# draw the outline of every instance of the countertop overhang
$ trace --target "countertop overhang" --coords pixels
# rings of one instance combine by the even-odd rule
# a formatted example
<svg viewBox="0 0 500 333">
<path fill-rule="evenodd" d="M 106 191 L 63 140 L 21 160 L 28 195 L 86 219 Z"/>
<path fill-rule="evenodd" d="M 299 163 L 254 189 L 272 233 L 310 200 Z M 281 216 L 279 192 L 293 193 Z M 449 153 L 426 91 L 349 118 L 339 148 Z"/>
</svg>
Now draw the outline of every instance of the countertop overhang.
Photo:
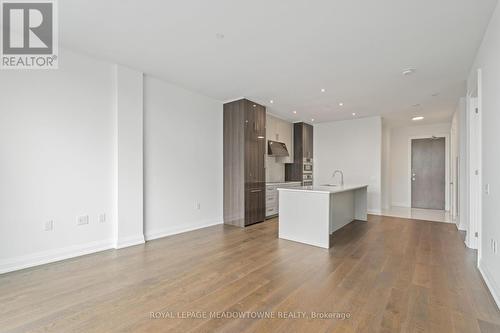
<svg viewBox="0 0 500 333">
<path fill-rule="evenodd" d="M 278 188 L 278 191 L 285 191 L 302 192 L 321 193 L 325 193 L 330 194 L 351 191 L 359 189 L 368 187 L 368 185 L 346 185 L 342 186 L 305 186 L 286 188 Z"/>
<path fill-rule="evenodd" d="M 300 184 L 303 182 L 299 181 L 280 181 L 276 182 L 266 182 L 266 185 L 278 185 L 293 184 L 298 183 L 296 184 Z"/>
</svg>

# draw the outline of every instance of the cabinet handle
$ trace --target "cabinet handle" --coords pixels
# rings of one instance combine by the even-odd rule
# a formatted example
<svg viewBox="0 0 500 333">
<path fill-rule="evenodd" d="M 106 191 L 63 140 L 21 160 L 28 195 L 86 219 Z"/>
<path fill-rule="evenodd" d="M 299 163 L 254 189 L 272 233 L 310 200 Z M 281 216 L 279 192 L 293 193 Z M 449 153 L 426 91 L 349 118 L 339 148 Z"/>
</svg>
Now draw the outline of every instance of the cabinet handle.
<svg viewBox="0 0 500 333">
<path fill-rule="evenodd" d="M 254 190 L 249 191 L 252 193 L 262 192 L 261 191 L 263 190 L 258 189 L 254 189 Z"/>
</svg>

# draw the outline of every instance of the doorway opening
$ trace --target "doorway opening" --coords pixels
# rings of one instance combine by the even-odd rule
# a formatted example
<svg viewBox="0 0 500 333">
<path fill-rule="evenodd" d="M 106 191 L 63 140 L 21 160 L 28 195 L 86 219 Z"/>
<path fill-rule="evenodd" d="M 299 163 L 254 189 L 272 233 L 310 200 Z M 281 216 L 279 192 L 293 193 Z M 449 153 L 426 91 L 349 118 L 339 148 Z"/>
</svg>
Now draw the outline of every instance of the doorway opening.
<svg viewBox="0 0 500 333">
<path fill-rule="evenodd" d="M 441 136 L 434 136 L 429 138 L 413 138 L 410 143 L 411 169 L 410 179 L 411 185 L 411 208 L 425 209 L 445 211 L 447 207 L 446 188 L 447 169 L 446 152 L 446 138 Z"/>
</svg>

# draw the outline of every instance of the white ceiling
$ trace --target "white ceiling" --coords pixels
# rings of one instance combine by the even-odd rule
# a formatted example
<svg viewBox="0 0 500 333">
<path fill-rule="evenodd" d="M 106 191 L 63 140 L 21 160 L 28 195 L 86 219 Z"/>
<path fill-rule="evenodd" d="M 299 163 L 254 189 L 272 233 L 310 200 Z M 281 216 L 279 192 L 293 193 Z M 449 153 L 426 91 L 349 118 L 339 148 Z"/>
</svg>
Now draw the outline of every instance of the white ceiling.
<svg viewBox="0 0 500 333">
<path fill-rule="evenodd" d="M 59 0 L 61 44 L 69 48 L 129 66 L 222 101 L 232 100 L 243 96 L 268 106 L 269 111 L 286 119 L 319 122 L 352 118 L 353 111 L 360 117 L 382 114 L 392 124 L 410 123 L 411 115 L 425 115 L 428 122 L 448 121 L 459 99 L 464 93 L 464 82 L 497 0 L 328 0 L 324 1 L 302 0 L 273 1 L 269 0 L 197 0 L 170 1 L 136 0 Z M 401 70 L 410 67 L 417 68 L 413 75 L 404 77 Z M 217 38 L 217 34 L 224 34 L 224 39 Z"/>
</svg>

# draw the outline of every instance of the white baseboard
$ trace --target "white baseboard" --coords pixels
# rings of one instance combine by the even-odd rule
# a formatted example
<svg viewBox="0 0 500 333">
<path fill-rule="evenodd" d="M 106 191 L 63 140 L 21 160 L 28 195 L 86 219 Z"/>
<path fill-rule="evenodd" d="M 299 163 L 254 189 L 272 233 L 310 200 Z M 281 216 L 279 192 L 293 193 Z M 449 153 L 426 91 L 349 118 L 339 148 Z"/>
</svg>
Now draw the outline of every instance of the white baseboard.
<svg viewBox="0 0 500 333">
<path fill-rule="evenodd" d="M 480 272 L 491 294 L 494 299 L 497 306 L 500 310 L 500 289 L 498 285 L 496 283 L 487 267 L 482 260 L 480 260 L 478 266 Z"/>
<path fill-rule="evenodd" d="M 126 237 L 121 239 L 117 240 L 115 244 L 115 248 L 118 249 L 137 245 L 146 243 L 145 242 L 145 240 L 144 235 L 140 234 L 140 235 Z"/>
<path fill-rule="evenodd" d="M 179 226 L 160 230 L 156 230 L 147 234 L 146 236 L 140 235 L 125 238 L 116 242 L 112 239 L 94 242 L 62 248 L 25 255 L 7 259 L 0 260 L 0 274 L 63 260 L 80 256 L 98 252 L 115 248 L 118 249 L 145 243 L 145 240 L 151 240 L 185 232 L 215 225 L 222 224 L 222 218 L 220 219 L 191 224 L 186 226 Z"/>
<path fill-rule="evenodd" d="M 461 231 L 467 231 L 467 228 L 464 223 L 463 225 L 460 221 L 458 225 L 457 224 L 457 229 Z"/>
<path fill-rule="evenodd" d="M 367 214 L 377 215 L 381 215 L 382 213 L 382 211 L 378 209 L 371 209 L 367 211 Z"/>
<path fill-rule="evenodd" d="M 159 229 L 149 232 L 145 231 L 145 237 L 146 241 L 152 240 L 169 236 L 199 229 L 220 224 L 222 224 L 222 217 L 221 219 L 202 221 L 198 223 L 193 223 L 188 225 L 182 226 L 177 226 L 163 229 Z"/>
<path fill-rule="evenodd" d="M 392 206 L 390 207 L 399 207 L 410 208 L 410 204 L 407 202 L 392 202 L 391 204 Z"/>
<path fill-rule="evenodd" d="M 31 267 L 67 259 L 106 250 L 113 248 L 113 240 L 103 240 L 69 247 L 40 252 L 32 254 L 16 257 L 9 259 L 0 260 L 0 274 Z"/>
</svg>

